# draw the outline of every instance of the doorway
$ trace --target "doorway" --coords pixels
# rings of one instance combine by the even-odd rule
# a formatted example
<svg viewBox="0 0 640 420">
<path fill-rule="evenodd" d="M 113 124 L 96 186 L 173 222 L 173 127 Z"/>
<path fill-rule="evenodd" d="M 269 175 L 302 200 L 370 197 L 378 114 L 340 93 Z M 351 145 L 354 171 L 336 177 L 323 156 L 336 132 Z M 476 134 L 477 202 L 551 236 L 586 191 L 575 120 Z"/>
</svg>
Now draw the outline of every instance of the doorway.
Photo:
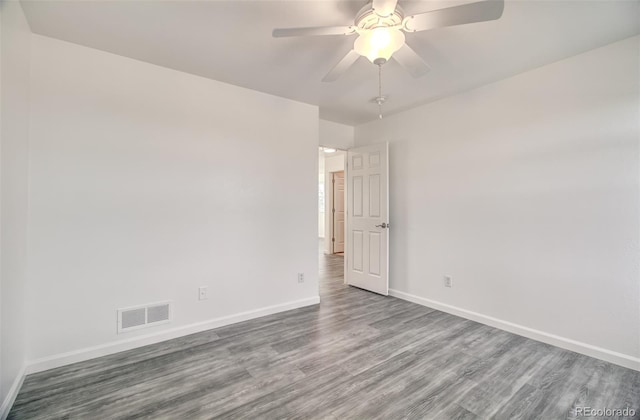
<svg viewBox="0 0 640 420">
<path fill-rule="evenodd" d="M 319 185 L 320 199 L 319 224 L 321 261 L 323 256 L 334 256 L 341 259 L 344 265 L 343 276 L 343 283 L 383 295 L 388 295 L 389 285 L 389 207 L 388 142 L 369 146 L 355 147 L 346 151 L 329 150 L 321 147 L 319 153 Z"/>
</svg>

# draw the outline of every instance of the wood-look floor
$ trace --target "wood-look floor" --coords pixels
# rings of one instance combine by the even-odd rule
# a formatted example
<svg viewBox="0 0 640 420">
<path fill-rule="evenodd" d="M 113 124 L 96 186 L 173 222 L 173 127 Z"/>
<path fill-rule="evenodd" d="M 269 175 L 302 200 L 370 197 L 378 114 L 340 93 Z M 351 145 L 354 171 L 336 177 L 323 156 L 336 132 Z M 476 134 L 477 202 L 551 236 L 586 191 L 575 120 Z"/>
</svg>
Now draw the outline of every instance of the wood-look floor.
<svg viewBox="0 0 640 420">
<path fill-rule="evenodd" d="M 225 418 L 234 419 L 400 419 L 558 419 L 575 418 L 575 407 L 610 408 L 635 407 L 635 419 L 640 419 L 640 373 L 391 297 L 384 297 L 342 285 L 342 256 L 321 256 L 321 304 L 257 319 L 41 373 L 28 376 L 10 414 L 9 419 L 52 419 L 63 418 L 96 419 L 129 418 L 174 419 Z"/>
</svg>

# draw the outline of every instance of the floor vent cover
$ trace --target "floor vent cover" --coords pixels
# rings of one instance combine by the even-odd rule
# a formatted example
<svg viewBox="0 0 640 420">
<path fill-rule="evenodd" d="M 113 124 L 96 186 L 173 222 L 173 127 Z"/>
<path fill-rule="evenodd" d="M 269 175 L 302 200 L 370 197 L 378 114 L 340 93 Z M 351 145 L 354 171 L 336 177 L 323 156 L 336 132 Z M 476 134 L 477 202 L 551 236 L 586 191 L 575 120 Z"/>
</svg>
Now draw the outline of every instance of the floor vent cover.
<svg viewBox="0 0 640 420">
<path fill-rule="evenodd" d="M 171 318 L 171 302 L 158 302 L 134 307 L 122 308 L 117 310 L 117 331 L 120 333 L 170 322 Z"/>
</svg>

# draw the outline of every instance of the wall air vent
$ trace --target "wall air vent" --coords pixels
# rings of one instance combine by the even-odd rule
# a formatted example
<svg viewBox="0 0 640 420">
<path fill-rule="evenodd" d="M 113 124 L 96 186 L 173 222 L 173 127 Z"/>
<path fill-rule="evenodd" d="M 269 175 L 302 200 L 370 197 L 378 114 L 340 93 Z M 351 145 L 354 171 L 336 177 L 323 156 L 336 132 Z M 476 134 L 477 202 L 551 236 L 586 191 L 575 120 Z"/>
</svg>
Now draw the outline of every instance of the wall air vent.
<svg viewBox="0 0 640 420">
<path fill-rule="evenodd" d="M 122 308 L 117 310 L 117 330 L 118 334 L 138 329 L 157 325 L 170 322 L 171 320 L 171 302 L 158 302 L 134 307 Z"/>
</svg>

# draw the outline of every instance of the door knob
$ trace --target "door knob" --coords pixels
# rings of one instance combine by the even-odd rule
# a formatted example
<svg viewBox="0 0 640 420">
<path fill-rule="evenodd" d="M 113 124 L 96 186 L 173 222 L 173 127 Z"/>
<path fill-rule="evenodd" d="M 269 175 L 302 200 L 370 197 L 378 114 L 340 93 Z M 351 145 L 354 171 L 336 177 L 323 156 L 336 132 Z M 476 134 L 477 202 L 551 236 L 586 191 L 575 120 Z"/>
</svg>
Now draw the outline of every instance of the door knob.
<svg viewBox="0 0 640 420">
<path fill-rule="evenodd" d="M 382 224 L 378 225 L 376 225 L 376 227 L 387 228 L 389 228 L 389 224 L 388 224 L 384 222 Z"/>
</svg>

